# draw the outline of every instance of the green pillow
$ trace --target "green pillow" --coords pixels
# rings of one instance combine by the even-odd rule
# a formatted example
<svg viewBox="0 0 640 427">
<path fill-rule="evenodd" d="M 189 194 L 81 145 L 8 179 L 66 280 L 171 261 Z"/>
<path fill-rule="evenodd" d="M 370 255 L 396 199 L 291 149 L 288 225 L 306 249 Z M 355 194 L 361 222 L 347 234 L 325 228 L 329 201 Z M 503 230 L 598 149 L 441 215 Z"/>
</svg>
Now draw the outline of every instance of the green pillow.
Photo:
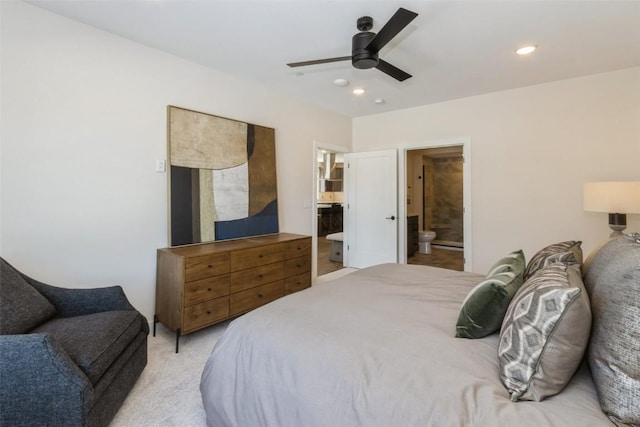
<svg viewBox="0 0 640 427">
<path fill-rule="evenodd" d="M 476 285 L 469 293 L 463 302 L 456 326 L 456 337 L 467 338 L 482 338 L 499 330 L 510 302 L 523 282 L 523 276 L 526 263 L 522 249 L 511 253 L 494 264 L 487 275 L 485 280 Z"/>
</svg>

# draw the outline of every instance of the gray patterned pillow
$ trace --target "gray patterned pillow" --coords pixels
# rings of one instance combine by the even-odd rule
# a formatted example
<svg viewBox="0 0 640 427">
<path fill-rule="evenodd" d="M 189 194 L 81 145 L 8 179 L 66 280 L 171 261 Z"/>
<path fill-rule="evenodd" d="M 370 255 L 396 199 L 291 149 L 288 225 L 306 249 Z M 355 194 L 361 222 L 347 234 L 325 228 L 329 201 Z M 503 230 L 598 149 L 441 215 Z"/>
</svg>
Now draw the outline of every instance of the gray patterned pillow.
<svg viewBox="0 0 640 427">
<path fill-rule="evenodd" d="M 582 264 L 583 260 L 583 256 L 581 246 L 582 241 L 567 241 L 563 242 L 557 243 L 548 246 L 538 251 L 530 260 L 526 268 L 524 275 L 524 280 L 526 280 L 533 275 L 537 271 L 547 266 L 557 262 L 569 264 L 575 263 Z"/>
<path fill-rule="evenodd" d="M 469 338 L 482 338 L 499 330 L 510 301 L 523 283 L 523 275 L 525 267 L 525 259 L 522 250 L 513 252 L 501 259 L 493 265 L 485 279 L 473 288 L 466 297 L 461 307 L 456 327 L 456 337 Z"/>
<path fill-rule="evenodd" d="M 498 352 L 501 380 L 509 392 L 513 401 L 522 400 L 531 400 L 540 401 L 561 391 L 570 380 L 580 363 L 589 339 L 591 315 L 587 293 L 583 285 L 578 264 L 567 265 L 560 263 L 555 263 L 539 271 L 526 281 L 516 294 L 509 306 L 502 325 Z"/>
<path fill-rule="evenodd" d="M 614 422 L 635 425 L 640 425 L 640 234 L 631 234 L 612 239 L 593 255 L 584 276 L 585 286 L 590 295 L 593 315 L 593 327 L 587 354 L 587 358 L 592 374 L 602 409 Z"/>
</svg>

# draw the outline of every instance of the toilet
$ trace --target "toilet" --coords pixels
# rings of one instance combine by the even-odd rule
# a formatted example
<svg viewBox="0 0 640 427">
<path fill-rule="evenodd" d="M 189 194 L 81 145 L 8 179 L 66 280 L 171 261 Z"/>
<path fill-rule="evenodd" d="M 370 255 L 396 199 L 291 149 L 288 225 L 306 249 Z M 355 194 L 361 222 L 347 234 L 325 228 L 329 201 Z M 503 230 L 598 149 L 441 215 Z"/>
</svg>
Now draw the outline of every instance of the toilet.
<svg viewBox="0 0 640 427">
<path fill-rule="evenodd" d="M 420 230 L 418 237 L 419 246 L 418 253 L 425 254 L 431 254 L 431 246 L 430 242 L 434 240 L 436 236 L 435 232 L 431 230 Z"/>
</svg>

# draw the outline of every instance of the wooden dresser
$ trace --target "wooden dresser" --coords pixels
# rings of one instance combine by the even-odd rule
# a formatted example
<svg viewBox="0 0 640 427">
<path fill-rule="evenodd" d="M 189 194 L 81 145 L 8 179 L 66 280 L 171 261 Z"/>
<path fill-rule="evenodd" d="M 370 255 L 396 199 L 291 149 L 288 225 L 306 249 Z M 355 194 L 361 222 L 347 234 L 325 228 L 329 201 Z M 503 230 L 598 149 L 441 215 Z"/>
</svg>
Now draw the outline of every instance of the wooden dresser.
<svg viewBox="0 0 640 427">
<path fill-rule="evenodd" d="M 176 352 L 178 352 L 179 337 L 249 311 L 288 294 L 302 290 L 311 285 L 311 237 L 285 233 L 271 235 L 185 246 L 157 249 L 156 313 L 153 326 L 159 321 L 176 333 Z"/>
</svg>

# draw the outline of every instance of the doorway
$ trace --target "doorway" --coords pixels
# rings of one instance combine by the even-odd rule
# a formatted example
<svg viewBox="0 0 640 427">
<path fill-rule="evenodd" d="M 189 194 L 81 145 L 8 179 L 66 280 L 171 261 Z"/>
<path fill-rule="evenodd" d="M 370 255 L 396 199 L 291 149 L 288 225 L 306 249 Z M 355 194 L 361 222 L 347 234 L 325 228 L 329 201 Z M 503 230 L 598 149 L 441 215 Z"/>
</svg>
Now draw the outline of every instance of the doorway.
<svg viewBox="0 0 640 427">
<path fill-rule="evenodd" d="M 372 151 L 361 153 L 347 153 L 343 151 L 335 151 L 324 146 L 316 146 L 314 150 L 314 174 L 313 191 L 315 199 L 312 205 L 314 209 L 313 227 L 314 251 L 312 270 L 315 278 L 342 270 L 339 274 L 353 269 L 386 262 L 398 262 L 397 246 L 399 225 L 397 209 L 398 179 L 397 169 L 398 159 L 397 150 Z"/>
<path fill-rule="evenodd" d="M 463 165 L 462 146 L 445 147 L 407 151 L 407 249 L 407 263 L 432 266 L 461 271 L 464 271 L 463 182 Z"/>
<path fill-rule="evenodd" d="M 343 233 L 344 229 L 343 222 L 344 196 L 344 153 L 325 148 L 316 148 L 317 179 L 315 180 L 316 214 L 315 228 L 316 232 L 316 255 L 317 277 L 322 276 L 340 270 L 344 267 L 343 259 Z"/>
<path fill-rule="evenodd" d="M 452 140 L 436 141 L 405 149 L 404 169 L 399 172 L 404 182 L 400 187 L 400 204 L 404 209 L 403 218 L 406 222 L 404 233 L 400 233 L 401 247 L 405 262 L 463 271 L 472 271 L 471 256 L 471 212 L 470 141 L 465 138 Z"/>
</svg>

